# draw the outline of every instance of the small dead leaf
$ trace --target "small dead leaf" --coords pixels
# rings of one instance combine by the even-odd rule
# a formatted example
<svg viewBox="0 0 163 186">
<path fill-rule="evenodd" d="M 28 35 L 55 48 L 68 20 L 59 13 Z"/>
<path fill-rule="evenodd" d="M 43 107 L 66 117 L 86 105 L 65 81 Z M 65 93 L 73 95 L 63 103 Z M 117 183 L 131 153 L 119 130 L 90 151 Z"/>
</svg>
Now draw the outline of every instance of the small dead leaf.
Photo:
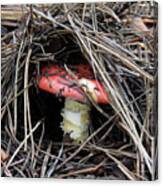
<svg viewBox="0 0 163 186">
<path fill-rule="evenodd" d="M 144 23 L 142 19 L 143 18 L 137 17 L 135 18 L 133 18 L 131 24 L 134 29 L 138 31 L 147 32 L 149 32 L 149 30 L 145 24 Z"/>
<path fill-rule="evenodd" d="M 1 157 L 1 161 L 6 161 L 8 158 L 9 156 L 1 147 L 0 151 Z"/>
<path fill-rule="evenodd" d="M 147 27 L 145 23 L 147 22 L 145 20 L 140 17 L 127 17 L 127 18 L 123 20 L 124 24 L 126 24 L 130 26 L 131 29 L 132 27 L 134 31 L 143 32 L 147 35 L 151 36 L 152 38 L 153 36 L 153 34 L 151 30 Z"/>
</svg>

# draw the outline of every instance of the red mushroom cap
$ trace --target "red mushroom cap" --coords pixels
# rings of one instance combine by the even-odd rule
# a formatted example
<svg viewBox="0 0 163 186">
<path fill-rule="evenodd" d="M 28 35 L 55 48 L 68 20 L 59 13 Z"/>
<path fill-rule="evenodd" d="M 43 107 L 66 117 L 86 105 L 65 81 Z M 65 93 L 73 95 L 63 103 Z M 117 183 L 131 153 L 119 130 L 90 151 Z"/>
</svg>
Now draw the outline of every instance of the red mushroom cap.
<svg viewBox="0 0 163 186">
<path fill-rule="evenodd" d="M 98 103 L 104 104 L 108 104 L 109 102 L 106 91 L 105 90 L 103 86 L 98 80 L 92 79 L 93 78 L 93 74 L 90 67 L 87 65 L 76 65 L 68 67 L 73 71 L 73 72 L 78 80 L 81 87 L 77 86 L 77 85 L 74 80 L 75 80 L 64 68 L 57 65 L 53 65 L 52 67 L 46 67 L 41 70 L 42 74 L 38 81 L 38 84 L 39 88 L 53 94 L 65 97 L 68 97 L 77 100 L 85 102 L 87 98 L 86 97 L 84 91 L 90 92 L 94 100 Z"/>
</svg>

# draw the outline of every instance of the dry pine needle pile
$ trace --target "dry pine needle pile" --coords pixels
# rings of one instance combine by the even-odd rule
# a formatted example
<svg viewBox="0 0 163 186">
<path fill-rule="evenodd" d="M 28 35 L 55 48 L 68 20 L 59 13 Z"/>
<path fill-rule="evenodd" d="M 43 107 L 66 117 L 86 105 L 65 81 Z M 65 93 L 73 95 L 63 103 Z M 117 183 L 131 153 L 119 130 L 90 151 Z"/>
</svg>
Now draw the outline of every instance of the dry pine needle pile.
<svg viewBox="0 0 163 186">
<path fill-rule="evenodd" d="M 112 2 L 108 3 L 96 3 L 29 5 L 1 5 L 1 94 L 2 98 L 1 103 L 1 158 L 2 176 L 9 177 L 39 177 L 72 178 L 109 179 L 152 180 L 157 177 L 157 4 L 152 2 Z M 48 94 L 38 88 L 37 81 L 35 77 L 41 75 L 40 68 L 45 65 L 58 64 L 64 66 L 78 64 L 86 62 L 91 66 L 95 78 L 102 82 L 110 100 L 110 105 L 98 105 L 90 100 L 92 107 L 91 113 L 92 121 L 89 127 L 89 136 L 81 145 L 66 140 L 60 127 L 62 120 L 63 98 Z"/>
</svg>

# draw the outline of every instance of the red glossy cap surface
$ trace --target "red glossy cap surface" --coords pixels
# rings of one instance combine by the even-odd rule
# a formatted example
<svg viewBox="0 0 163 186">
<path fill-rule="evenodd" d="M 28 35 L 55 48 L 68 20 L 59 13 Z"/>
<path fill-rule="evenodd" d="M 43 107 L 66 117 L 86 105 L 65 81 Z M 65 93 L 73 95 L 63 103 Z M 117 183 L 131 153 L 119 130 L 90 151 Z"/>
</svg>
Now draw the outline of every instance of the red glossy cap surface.
<svg viewBox="0 0 163 186">
<path fill-rule="evenodd" d="M 76 100 L 82 101 L 86 101 L 86 97 L 84 91 L 86 91 L 91 94 L 93 99 L 98 103 L 104 104 L 108 104 L 109 102 L 107 95 L 103 86 L 98 80 L 92 79 L 93 78 L 93 74 L 90 67 L 87 65 L 76 65 L 70 68 L 76 76 L 79 81 L 80 87 L 75 83 L 74 79 L 64 68 L 57 65 L 53 65 L 55 66 L 43 68 L 42 70 L 42 74 L 38 81 L 38 84 L 39 88 L 53 94 L 60 96 L 68 97 L 73 99 Z"/>
</svg>

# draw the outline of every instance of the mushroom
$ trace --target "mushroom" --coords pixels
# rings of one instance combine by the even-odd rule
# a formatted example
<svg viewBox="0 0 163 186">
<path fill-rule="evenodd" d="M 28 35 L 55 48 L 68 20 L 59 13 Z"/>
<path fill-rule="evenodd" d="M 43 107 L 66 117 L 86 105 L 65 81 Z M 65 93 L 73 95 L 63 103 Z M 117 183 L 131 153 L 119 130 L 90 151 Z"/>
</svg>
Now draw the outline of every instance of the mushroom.
<svg viewBox="0 0 163 186">
<path fill-rule="evenodd" d="M 90 113 L 91 107 L 89 103 L 88 98 L 86 94 L 91 96 L 91 97 L 96 103 L 103 104 L 108 104 L 109 100 L 106 92 L 102 84 L 98 80 L 94 79 L 92 70 L 89 65 L 83 64 L 78 65 L 69 66 L 70 71 L 74 73 L 70 74 L 64 67 L 58 65 L 54 65 L 50 67 L 44 67 L 41 71 L 41 75 L 38 79 L 38 87 L 43 90 L 56 95 L 59 96 L 65 97 L 65 101 L 64 108 L 62 113 L 63 119 L 62 128 L 65 134 L 69 134 L 70 138 L 77 142 L 82 142 L 89 136 L 88 128 L 91 121 L 90 117 Z"/>
</svg>

